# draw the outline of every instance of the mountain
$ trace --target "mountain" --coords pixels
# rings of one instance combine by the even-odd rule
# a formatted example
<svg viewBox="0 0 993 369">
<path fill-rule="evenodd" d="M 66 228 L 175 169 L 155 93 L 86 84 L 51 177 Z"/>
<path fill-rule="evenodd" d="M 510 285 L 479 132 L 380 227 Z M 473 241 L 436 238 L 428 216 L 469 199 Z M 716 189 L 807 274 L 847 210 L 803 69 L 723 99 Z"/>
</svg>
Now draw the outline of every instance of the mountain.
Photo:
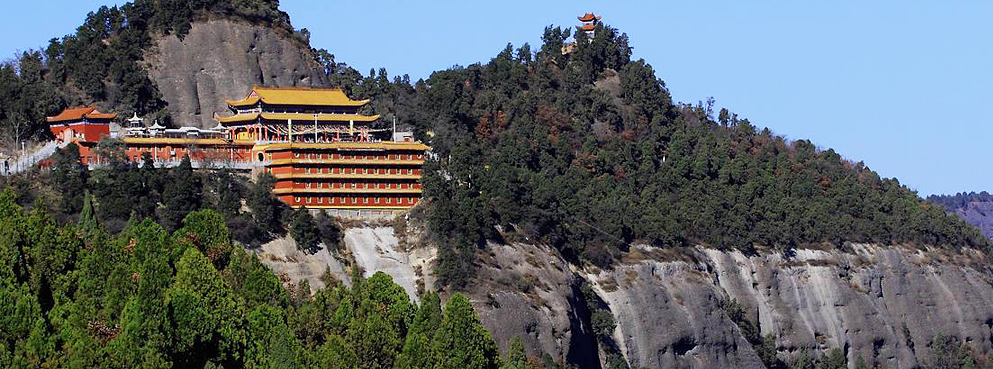
<svg viewBox="0 0 993 369">
<path fill-rule="evenodd" d="M 947 212 L 955 214 L 959 216 L 967 222 L 979 228 L 986 237 L 993 239 L 993 196 L 984 191 L 979 193 L 972 192 L 966 193 L 958 193 L 954 195 L 931 195 L 926 199 L 930 202 L 942 206 Z"/>
<path fill-rule="evenodd" d="M 167 104 L 173 121 L 179 124 L 208 128 L 217 125 L 212 114 L 228 112 L 225 101 L 245 97 L 253 85 L 326 87 L 329 83 L 323 67 L 318 64 L 316 56 L 305 43 L 284 32 L 266 27 L 261 27 L 243 20 L 228 18 L 220 18 L 194 22 L 186 35 L 181 39 L 175 35 L 159 37 L 143 60 L 150 77 Z"/>
<path fill-rule="evenodd" d="M 935 362 L 960 353 L 963 341 L 976 357 L 986 357 L 993 346 L 990 336 L 993 294 L 988 256 L 977 252 L 965 254 L 933 249 L 922 252 L 899 247 L 857 244 L 847 251 L 799 250 L 793 253 L 769 252 L 756 255 L 698 247 L 675 250 L 643 246 L 634 249 L 610 269 L 574 266 L 551 247 L 518 242 L 488 245 L 475 281 L 466 289 L 483 322 L 503 351 L 509 349 L 513 337 L 522 337 L 529 356 L 546 356 L 584 368 L 726 368 L 801 367 L 802 358 L 823 360 L 836 348 L 852 367 L 860 360 L 870 367 L 901 368 L 933 367 Z M 418 266 L 438 256 L 436 247 L 405 248 L 397 238 L 415 242 L 422 233 L 384 228 L 348 228 L 344 246 L 351 252 L 363 255 L 356 260 L 369 276 L 376 270 L 386 270 L 398 280 L 418 280 L 428 284 L 438 276 Z M 322 259 L 321 255 L 286 255 L 265 245 L 262 252 L 264 262 L 283 272 L 317 269 L 300 267 Z M 938 351 L 944 337 L 954 337 L 953 344 Z M 345 272 L 335 274 L 347 281 Z"/>
<path fill-rule="evenodd" d="M 491 337 L 502 353 L 518 347 L 532 359 L 515 367 L 652 368 L 686 367 L 801 368 L 881 367 L 894 368 L 984 366 L 993 348 L 993 283 L 989 262 L 990 242 L 974 227 L 923 200 L 896 179 L 882 178 L 866 165 L 804 140 L 788 140 L 710 102 L 676 103 L 650 63 L 632 58 L 629 36 L 606 25 L 597 26 L 594 37 L 550 25 L 538 47 L 508 45 L 487 62 L 435 72 L 427 80 L 390 79 L 385 69 L 366 77 L 306 43 L 306 31 L 295 31 L 275 1 L 138 1 L 121 7 L 100 9 L 76 32 L 2 70 L 0 79 L 0 126 L 10 133 L 18 118 L 31 117 L 35 136 L 43 136 L 43 115 L 72 102 L 96 103 L 181 124 L 212 125 L 209 113 L 223 108 L 223 99 L 242 96 L 253 83 L 342 86 L 355 98 L 371 98 L 376 114 L 392 114 L 434 148 L 423 180 L 425 199 L 407 216 L 387 224 L 354 224 L 341 230 L 343 249 L 331 247 L 312 253 L 296 250 L 293 240 L 257 224 L 257 202 L 274 205 L 266 189 L 246 191 L 224 174 L 121 166 L 66 176 L 60 163 L 51 178 L 11 179 L 7 186 L 23 190 L 23 204 L 53 202 L 46 194 L 91 190 L 104 228 L 124 228 L 121 235 L 100 237 L 114 247 L 112 256 L 135 269 L 147 260 L 127 254 L 130 232 L 141 231 L 163 239 L 171 253 L 202 241 L 127 221 L 133 213 L 108 204 L 143 203 L 146 217 L 177 228 L 186 208 L 226 208 L 231 237 L 245 245 L 290 286 L 335 286 L 311 302 L 279 300 L 276 313 L 263 309 L 238 322 L 254 324 L 252 332 L 283 332 L 250 341 L 262 352 L 321 352 L 307 362 L 339 362 L 343 338 L 349 351 L 379 358 L 359 362 L 368 368 L 398 357 L 401 336 L 414 352 L 428 342 L 427 336 L 392 334 L 377 342 L 385 317 L 406 328 L 388 309 L 396 302 L 408 319 L 414 306 L 401 297 L 421 302 L 435 290 L 446 300 L 464 292 L 489 334 L 472 327 L 473 337 Z M 4 286 L 15 296 L 41 295 L 38 311 L 55 306 L 47 286 L 59 273 L 33 273 L 45 248 L 32 244 L 23 258 L 20 240 L 37 232 L 3 238 L 16 279 Z M 190 344 L 182 333 L 170 338 L 170 359 L 211 363 L 221 343 L 205 332 L 202 346 Z M 14 349 L 28 347 L 29 336 L 53 337 L 64 310 L 54 309 L 47 319 L 18 321 Z M 85 324 L 75 320 L 66 335 L 90 346 L 51 346 L 95 348 L 105 342 L 82 333 Z M 179 284 L 171 291 L 177 304 L 200 305 L 194 286 Z M 254 286 L 282 296 L 293 291 L 269 286 L 272 275 L 254 267 Z M 199 191 L 193 206 L 154 196 Z M 97 314 L 80 308 L 71 317 L 121 318 L 110 307 Z M 104 299 L 118 307 L 129 292 L 109 289 Z M 39 357 L 64 352 L 45 347 L 18 350 Z M 444 358 L 446 345 L 462 341 L 448 337 L 429 351 Z M 98 222 L 85 210 L 58 216 Z M 196 271 L 233 273 L 220 259 L 214 271 L 200 264 Z M 184 329 L 213 333 L 186 318 Z M 268 219 L 290 219 L 269 205 Z M 194 251 L 173 254 L 203 264 Z M 170 281 L 177 268 L 160 259 Z M 237 310 L 256 306 L 214 300 Z M 82 242 L 72 255 L 88 255 Z M 484 339 L 478 349 L 493 357 Z M 114 275 L 134 278 L 131 268 Z M 353 318 L 351 306 L 369 319 Z M 11 224 L 26 223 L 7 212 Z M 233 355 L 223 363 L 243 364 Z M 242 200 L 256 213 L 242 211 Z"/>
</svg>

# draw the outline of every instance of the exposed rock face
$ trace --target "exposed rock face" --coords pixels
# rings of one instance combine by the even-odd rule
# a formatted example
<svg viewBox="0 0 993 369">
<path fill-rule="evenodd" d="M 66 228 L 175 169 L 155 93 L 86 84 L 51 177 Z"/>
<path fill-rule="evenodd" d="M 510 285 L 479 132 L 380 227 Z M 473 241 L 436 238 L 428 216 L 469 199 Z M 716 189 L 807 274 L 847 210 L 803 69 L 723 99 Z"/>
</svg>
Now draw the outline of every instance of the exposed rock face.
<svg viewBox="0 0 993 369">
<path fill-rule="evenodd" d="M 860 355 L 870 366 L 877 364 L 887 368 L 913 368 L 925 363 L 930 354 L 928 344 L 936 334 L 952 335 L 969 344 L 983 355 L 993 350 L 993 283 L 989 274 L 955 261 L 937 261 L 924 253 L 888 248 L 861 246 L 855 254 L 802 250 L 789 260 L 780 254 L 747 257 L 739 252 L 728 253 L 710 249 L 699 249 L 700 259 L 694 262 L 645 260 L 620 266 L 609 272 L 600 272 L 589 277 L 611 309 L 617 320 L 616 335 L 632 367 L 660 368 L 763 367 L 754 351 L 719 307 L 720 299 L 732 298 L 745 305 L 759 324 L 763 335 L 775 334 L 780 357 L 789 362 L 805 349 L 810 353 L 842 347 L 853 366 Z"/>
<path fill-rule="evenodd" d="M 589 319 L 578 286 L 581 280 L 552 248 L 518 243 L 511 245 L 490 244 L 487 248 L 489 255 L 485 258 L 478 272 L 476 284 L 470 289 L 469 294 L 483 322 L 502 351 L 507 350 L 513 337 L 521 337 L 529 355 L 539 357 L 546 354 L 557 360 L 564 360 L 584 368 L 599 368 L 599 359 L 596 345 L 588 323 Z"/>
<path fill-rule="evenodd" d="M 174 35 L 158 38 L 155 50 L 146 53 L 145 63 L 151 77 L 166 101 L 174 122 L 181 126 L 189 125 L 208 128 L 216 125 L 212 114 L 228 112 L 224 100 L 244 98 L 254 84 L 274 86 L 327 86 L 327 80 L 310 51 L 282 33 L 267 27 L 255 26 L 242 21 L 223 19 L 213 19 L 193 23 L 190 32 L 181 40 Z"/>
<path fill-rule="evenodd" d="M 735 325 L 720 308 L 723 292 L 706 272 L 704 265 L 681 262 L 666 262 L 647 261 L 625 265 L 589 276 L 597 291 L 610 308 L 617 323 L 614 335 L 631 368 L 763 368 L 761 361 Z"/>
<path fill-rule="evenodd" d="M 985 267 L 970 266 L 970 262 L 983 259 L 978 254 L 943 257 L 940 251 L 926 252 L 858 245 L 853 253 L 799 250 L 791 258 L 778 253 L 753 256 L 702 248 L 692 249 L 678 258 L 644 246 L 612 270 L 580 269 L 567 263 L 558 253 L 548 247 L 520 244 L 487 246 L 475 283 L 468 292 L 482 320 L 502 350 L 507 350 L 512 337 L 521 337 L 530 356 L 546 355 L 586 368 L 602 368 L 604 352 L 592 333 L 589 311 L 579 286 L 586 280 L 615 317 L 614 341 L 632 368 L 763 368 L 761 361 L 736 324 L 721 310 L 721 300 L 733 299 L 745 306 L 751 320 L 758 323 L 763 336 L 774 333 L 780 358 L 788 362 L 805 350 L 812 355 L 835 348 L 842 348 L 853 366 L 859 356 L 872 367 L 913 368 L 925 364 L 931 355 L 927 344 L 938 334 L 954 336 L 981 354 L 993 354 L 993 278 Z M 368 276 L 379 270 L 391 275 L 416 299 L 413 285 L 431 280 L 429 264 L 436 254 L 432 247 L 405 251 L 398 244 L 391 227 L 347 229 L 346 244 Z M 332 269 L 344 281 L 348 277 L 340 266 Z"/>
<path fill-rule="evenodd" d="M 853 363 L 860 356 L 869 364 L 880 364 L 887 368 L 912 368 L 924 363 L 931 354 L 927 346 L 936 334 L 950 335 L 967 342 L 980 353 L 989 353 L 993 347 L 993 284 L 989 273 L 948 261 L 938 262 L 929 254 L 896 249 L 862 246 L 855 255 L 802 250 L 791 260 L 784 260 L 779 254 L 747 258 L 739 253 L 723 253 L 712 250 L 705 251 L 718 284 L 727 294 L 757 311 L 762 334 L 775 333 L 781 353 L 807 348 L 847 347 L 849 362 Z"/>
</svg>

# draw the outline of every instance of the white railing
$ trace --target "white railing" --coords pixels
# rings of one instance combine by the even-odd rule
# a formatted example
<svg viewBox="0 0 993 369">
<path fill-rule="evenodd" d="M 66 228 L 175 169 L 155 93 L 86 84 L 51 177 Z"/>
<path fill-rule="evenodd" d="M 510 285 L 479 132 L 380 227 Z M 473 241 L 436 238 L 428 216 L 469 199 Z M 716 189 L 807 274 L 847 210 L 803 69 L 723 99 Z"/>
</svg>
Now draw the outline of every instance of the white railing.
<svg viewBox="0 0 993 369">
<path fill-rule="evenodd" d="M 0 169 L 4 175 L 10 175 L 20 173 L 28 170 L 41 161 L 50 157 L 54 154 L 57 149 L 67 146 L 69 142 L 59 141 L 50 141 L 41 146 L 23 154 L 12 161 L 8 161 L 6 165 Z"/>
</svg>

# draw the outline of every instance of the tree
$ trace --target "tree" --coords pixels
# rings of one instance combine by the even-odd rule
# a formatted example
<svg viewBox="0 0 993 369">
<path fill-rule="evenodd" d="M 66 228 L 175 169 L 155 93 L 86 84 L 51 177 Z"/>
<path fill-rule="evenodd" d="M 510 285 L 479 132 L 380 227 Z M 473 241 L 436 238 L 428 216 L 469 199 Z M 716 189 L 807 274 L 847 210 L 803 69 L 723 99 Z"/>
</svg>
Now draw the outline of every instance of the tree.
<svg viewBox="0 0 993 369">
<path fill-rule="evenodd" d="M 201 182 L 199 176 L 193 172 L 192 165 L 188 156 L 185 156 L 178 167 L 174 168 L 170 171 L 169 182 L 165 184 L 163 195 L 164 208 L 161 217 L 167 229 L 178 229 L 183 219 L 191 212 L 201 208 L 202 190 Z"/>
<path fill-rule="evenodd" d="M 267 173 L 262 173 L 257 176 L 255 181 L 250 187 L 247 202 L 248 206 L 251 211 L 256 224 L 264 231 L 273 234 L 280 233 L 279 214 L 279 207 L 276 200 L 272 194 L 272 190 L 276 179 L 271 175 Z"/>
<path fill-rule="evenodd" d="M 443 318 L 439 295 L 435 292 L 429 292 L 422 296 L 421 303 L 416 313 L 406 336 L 402 352 L 398 357 L 394 367 L 398 369 L 429 368 L 433 365 L 433 358 L 431 352 L 431 341 Z"/>
<path fill-rule="evenodd" d="M 340 251 L 343 246 L 342 241 L 344 234 L 342 227 L 334 218 L 328 216 L 325 212 L 321 211 L 315 218 L 315 223 L 320 233 L 320 241 L 330 250 Z"/>
<path fill-rule="evenodd" d="M 230 247 L 231 236 L 222 216 L 210 208 L 191 212 L 184 218 L 182 227 L 174 233 L 178 245 L 186 245 L 194 247 L 207 256 L 216 266 L 222 266 L 226 263 Z"/>
<path fill-rule="evenodd" d="M 501 369 L 529 369 L 532 367 L 527 363 L 527 358 L 522 341 L 520 337 L 514 337 L 511 341 L 511 345 L 502 364 Z"/>
<path fill-rule="evenodd" d="M 432 353 L 434 360 L 433 368 L 440 369 L 475 368 L 497 368 L 499 364 L 499 359 L 495 344 L 481 324 L 468 299 L 460 293 L 456 293 L 447 303 L 444 310 L 444 316 L 440 326 L 432 339 Z"/>
<path fill-rule="evenodd" d="M 78 212 L 82 209 L 85 195 L 88 172 L 86 166 L 82 164 L 80 155 L 79 148 L 75 143 L 70 143 L 63 148 L 58 149 L 54 155 L 52 178 L 60 197 L 59 210 L 65 214 L 74 214 Z"/>
<path fill-rule="evenodd" d="M 820 361 L 817 366 L 818 369 L 847 369 L 847 358 L 844 353 L 840 348 L 834 348 L 824 355 Z"/>
<path fill-rule="evenodd" d="M 78 223 L 80 228 L 91 235 L 99 230 L 99 224 L 93 206 L 93 199 L 91 194 L 87 191 L 84 195 L 84 200 L 82 210 L 81 210 Z"/>
<path fill-rule="evenodd" d="M 321 235 L 316 226 L 313 217 L 304 206 L 294 212 L 292 220 L 290 224 L 290 233 L 297 245 L 297 249 L 310 250 L 314 250 L 321 241 Z"/>
</svg>

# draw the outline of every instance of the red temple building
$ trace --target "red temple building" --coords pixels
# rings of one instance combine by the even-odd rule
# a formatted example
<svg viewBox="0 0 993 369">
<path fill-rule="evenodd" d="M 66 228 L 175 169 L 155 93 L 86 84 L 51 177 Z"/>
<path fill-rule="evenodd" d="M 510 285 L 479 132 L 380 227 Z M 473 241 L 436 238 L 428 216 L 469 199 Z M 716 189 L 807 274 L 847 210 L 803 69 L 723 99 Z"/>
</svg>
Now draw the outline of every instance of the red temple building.
<svg viewBox="0 0 993 369">
<path fill-rule="evenodd" d="M 289 206 L 328 210 L 333 214 L 348 216 L 390 216 L 413 207 L 421 198 L 420 180 L 428 146 L 414 141 L 410 135 L 398 134 L 393 130 L 375 126 L 379 116 L 360 113 L 369 100 L 351 100 L 341 89 L 284 88 L 254 87 L 245 98 L 228 102 L 230 115 L 215 117 L 219 124 L 210 130 L 188 127 L 169 129 L 156 124 L 146 128 L 137 116 L 130 118 L 120 134 L 129 159 L 138 162 L 146 152 L 160 165 L 174 165 L 188 155 L 195 166 L 206 167 L 212 166 L 271 173 L 276 179 L 274 194 Z M 50 119 L 55 137 L 80 144 L 84 163 L 98 165 L 100 160 L 91 150 L 103 135 L 111 135 L 109 124 L 116 115 L 102 114 L 92 108 L 72 108 Z"/>
<path fill-rule="evenodd" d="M 225 126 L 233 140 L 255 142 L 251 150 L 252 160 L 263 165 L 277 180 L 274 191 L 278 198 L 291 206 L 324 209 L 368 210 L 385 212 L 408 209 L 417 203 L 421 195 L 420 183 L 427 146 L 408 138 L 388 137 L 391 130 L 372 126 L 379 116 L 360 114 L 360 110 L 369 100 L 351 100 L 339 89 L 275 88 L 255 87 L 244 99 L 227 102 L 233 115 L 215 118 Z"/>
<path fill-rule="evenodd" d="M 55 116 L 46 117 L 51 133 L 55 136 L 57 141 L 64 142 L 74 142 L 79 146 L 82 159 L 84 164 L 94 163 L 97 159 L 93 149 L 102 137 L 110 135 L 110 122 L 117 117 L 114 113 L 102 113 L 95 107 L 71 107 L 64 110 Z"/>
</svg>

